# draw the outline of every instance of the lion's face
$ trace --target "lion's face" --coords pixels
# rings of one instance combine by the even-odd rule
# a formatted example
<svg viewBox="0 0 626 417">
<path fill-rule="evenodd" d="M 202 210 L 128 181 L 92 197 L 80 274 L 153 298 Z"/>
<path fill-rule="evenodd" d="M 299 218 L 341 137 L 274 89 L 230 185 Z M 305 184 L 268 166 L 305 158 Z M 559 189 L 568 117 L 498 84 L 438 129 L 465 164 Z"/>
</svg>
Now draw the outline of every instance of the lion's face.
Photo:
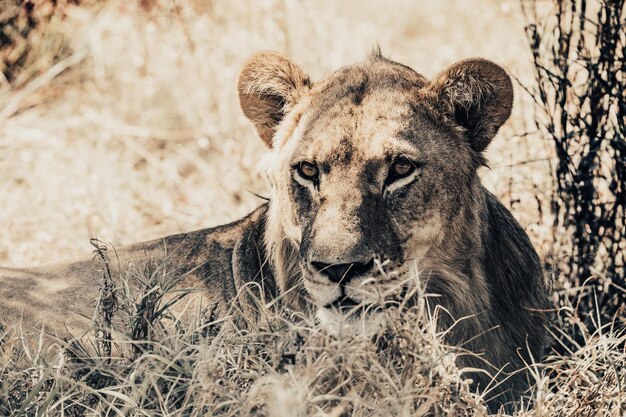
<svg viewBox="0 0 626 417">
<path fill-rule="evenodd" d="M 446 134 L 430 121 L 416 99 L 417 91 L 404 91 L 396 86 L 377 85 L 358 71 L 347 70 L 345 74 L 339 74 L 311 93 L 308 105 L 304 106 L 297 127 L 280 147 L 275 148 L 274 158 L 281 162 L 273 168 L 274 199 L 282 212 L 283 229 L 299 250 L 303 282 L 311 298 L 323 315 L 335 311 L 352 311 L 357 304 L 365 306 L 379 302 L 383 293 L 399 289 L 412 263 L 417 263 L 443 235 L 442 229 L 456 208 L 454 184 L 470 174 L 472 160 L 469 146 L 457 135 Z M 460 151 L 451 155 L 443 150 L 460 146 Z"/>
<path fill-rule="evenodd" d="M 267 229 L 270 252 L 283 250 L 286 240 L 297 259 L 302 282 L 321 319 L 330 320 L 339 315 L 355 317 L 402 291 L 412 265 L 418 266 L 432 247 L 444 244 L 445 236 L 469 190 L 477 168 L 483 162 L 480 153 L 488 143 L 481 135 L 488 129 L 491 136 L 498 129 L 475 119 L 490 104 L 483 101 L 477 109 L 467 102 L 462 114 L 456 114 L 452 94 L 461 94 L 461 100 L 468 100 L 467 91 L 445 89 L 450 77 L 431 83 L 410 69 L 377 56 L 362 64 L 344 68 L 322 82 L 312 85 L 301 71 L 283 57 L 270 54 L 261 56 L 263 62 L 245 68 L 240 79 L 240 95 L 244 112 L 254 121 L 261 136 L 272 148 L 268 172 L 273 188 Z M 260 74 L 261 70 L 274 71 L 278 76 L 273 86 L 267 73 Z M 288 277 L 283 277 L 283 292 L 289 289 Z M 480 130 L 474 137 L 469 137 L 472 128 Z M 289 86 L 280 83 L 290 79 Z M 480 61 L 484 65 L 496 65 Z"/>
</svg>

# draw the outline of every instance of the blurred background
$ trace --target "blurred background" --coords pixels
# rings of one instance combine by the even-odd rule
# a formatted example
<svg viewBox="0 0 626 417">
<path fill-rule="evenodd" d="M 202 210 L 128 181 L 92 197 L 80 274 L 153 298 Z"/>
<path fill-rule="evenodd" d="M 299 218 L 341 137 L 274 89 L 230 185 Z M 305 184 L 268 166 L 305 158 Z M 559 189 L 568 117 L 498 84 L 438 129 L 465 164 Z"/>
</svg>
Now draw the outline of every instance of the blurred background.
<svg viewBox="0 0 626 417">
<path fill-rule="evenodd" d="M 525 86 L 534 80 L 531 52 L 524 31 L 526 22 L 518 1 L 483 0 L 438 2 L 425 0 L 353 2 L 277 0 L 246 2 L 216 1 L 8 1 L 0 2 L 0 71 L 0 264 L 19 266 L 50 263 L 91 253 L 89 238 L 96 237 L 119 246 L 172 233 L 221 224 L 246 214 L 262 202 L 255 194 L 267 195 L 267 185 L 257 167 L 265 149 L 239 108 L 235 87 L 237 74 L 244 60 L 257 50 L 270 49 L 289 55 L 316 80 L 345 65 L 364 59 L 373 47 L 379 44 L 385 56 L 409 66 L 429 78 L 455 61 L 478 55 L 500 63 Z M 552 146 L 536 132 L 532 97 L 517 82 L 514 112 L 487 152 L 491 168 L 480 171 L 485 183 L 518 218 L 543 256 L 550 252 L 553 219 L 550 209 Z"/>
</svg>

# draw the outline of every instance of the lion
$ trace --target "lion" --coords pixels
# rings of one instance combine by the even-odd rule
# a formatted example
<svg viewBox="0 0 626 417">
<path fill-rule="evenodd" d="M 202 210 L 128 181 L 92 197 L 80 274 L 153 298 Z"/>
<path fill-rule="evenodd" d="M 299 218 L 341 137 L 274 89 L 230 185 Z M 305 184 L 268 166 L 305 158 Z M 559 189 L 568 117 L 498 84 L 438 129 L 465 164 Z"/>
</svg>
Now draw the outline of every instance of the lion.
<svg viewBox="0 0 626 417">
<path fill-rule="evenodd" d="M 475 354 L 460 356 L 459 366 L 489 371 L 471 373 L 476 387 L 486 389 L 492 382 L 490 374 L 506 375 L 498 404 L 517 398 L 529 386 L 526 374 L 517 370 L 541 358 L 545 339 L 543 310 L 546 305 L 546 290 L 540 260 L 529 239 L 510 212 L 481 183 L 477 170 L 487 164 L 483 152 L 512 112 L 513 92 L 511 80 L 503 68 L 483 58 L 466 59 L 448 67 L 431 80 L 375 51 L 365 61 L 339 69 L 323 80 L 314 83 L 300 67 L 278 52 L 260 52 L 249 58 L 241 70 L 237 86 L 241 108 L 267 147 L 266 171 L 271 187 L 270 200 L 242 219 L 223 226 L 170 236 L 120 249 L 111 265 L 116 274 L 149 258 L 163 258 L 179 272 L 177 288 L 196 289 L 194 297 L 206 304 L 214 303 L 223 314 L 233 302 L 245 303 L 238 295 L 251 283 L 265 301 L 280 298 L 293 307 L 313 310 L 321 326 L 331 330 L 340 319 L 350 323 L 375 322 L 380 315 L 380 297 L 393 300 L 411 274 L 418 273 L 439 312 L 439 324 L 446 327 L 449 340 Z M 0 318 L 34 325 L 44 323 L 52 332 L 89 328 L 91 313 L 97 300 L 102 272 L 90 259 L 38 268 L 0 270 Z"/>
</svg>

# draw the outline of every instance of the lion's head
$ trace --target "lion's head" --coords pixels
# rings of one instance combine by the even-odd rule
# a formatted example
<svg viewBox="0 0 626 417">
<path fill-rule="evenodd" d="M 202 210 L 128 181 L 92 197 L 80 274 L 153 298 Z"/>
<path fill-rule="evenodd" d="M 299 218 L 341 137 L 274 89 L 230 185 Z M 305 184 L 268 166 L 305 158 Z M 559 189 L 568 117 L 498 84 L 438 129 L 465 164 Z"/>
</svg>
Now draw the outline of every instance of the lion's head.
<svg viewBox="0 0 626 417">
<path fill-rule="evenodd" d="M 389 60 L 376 51 L 365 62 L 340 69 L 324 80 L 313 83 L 301 69 L 285 57 L 271 52 L 262 52 L 248 59 L 239 77 L 238 88 L 242 109 L 271 151 L 268 174 L 272 187 L 266 239 L 281 290 L 285 293 L 301 280 L 321 319 L 326 320 L 337 314 L 357 313 L 378 299 L 383 290 L 404 278 L 411 264 L 420 264 L 434 248 L 445 252 L 446 240 L 458 233 L 458 215 L 472 200 L 478 183 L 476 169 L 485 162 L 481 154 L 510 113 L 513 98 L 510 78 L 501 67 L 482 59 L 465 60 L 449 67 L 431 82 L 408 67 Z"/>
</svg>

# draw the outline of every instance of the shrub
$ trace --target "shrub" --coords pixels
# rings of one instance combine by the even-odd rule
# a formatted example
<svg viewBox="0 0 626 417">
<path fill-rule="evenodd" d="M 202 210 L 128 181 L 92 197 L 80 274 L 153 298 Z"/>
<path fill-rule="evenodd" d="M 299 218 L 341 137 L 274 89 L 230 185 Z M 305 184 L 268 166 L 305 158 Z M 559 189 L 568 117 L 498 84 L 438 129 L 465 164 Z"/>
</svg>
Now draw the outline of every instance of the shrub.
<svg viewBox="0 0 626 417">
<path fill-rule="evenodd" d="M 570 0 L 547 2 L 554 9 L 545 14 L 546 2 L 533 0 L 521 2 L 529 23 L 525 26 L 532 54 L 536 81 L 531 93 L 539 113 L 535 119 L 538 127 L 553 144 L 557 162 L 554 168 L 555 188 L 552 198 L 555 240 L 563 245 L 558 257 L 566 260 L 556 264 L 568 281 L 560 297 L 575 300 L 575 309 L 587 324 L 597 328 L 615 319 L 625 325 L 623 310 L 626 300 L 626 41 L 624 0 Z M 574 331 L 573 338 L 581 343 L 581 333 Z"/>
</svg>

